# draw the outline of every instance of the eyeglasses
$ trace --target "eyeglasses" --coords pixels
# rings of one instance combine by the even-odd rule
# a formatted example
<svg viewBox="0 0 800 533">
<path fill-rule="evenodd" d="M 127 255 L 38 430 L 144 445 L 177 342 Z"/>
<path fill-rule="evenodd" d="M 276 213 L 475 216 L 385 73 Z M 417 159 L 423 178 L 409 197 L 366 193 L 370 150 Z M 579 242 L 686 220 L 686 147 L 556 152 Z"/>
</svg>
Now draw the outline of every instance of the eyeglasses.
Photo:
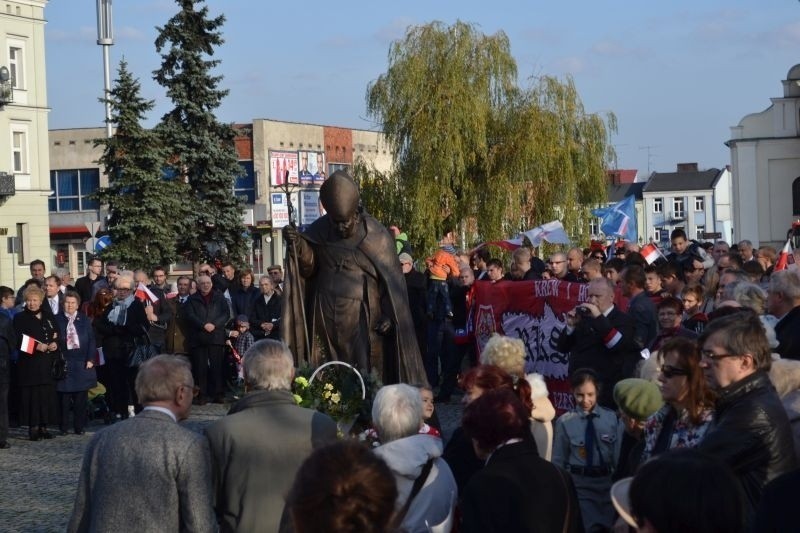
<svg viewBox="0 0 800 533">
<path fill-rule="evenodd" d="M 667 379 L 677 376 L 687 376 L 689 372 L 685 369 L 664 364 L 666 365 L 662 365 L 660 370 L 664 377 L 669 378 Z"/>
<path fill-rule="evenodd" d="M 199 395 L 200 391 L 200 387 L 186 384 L 183 384 L 179 387 L 183 388 L 187 388 L 191 389 L 192 393 L 192 397 L 195 398 Z"/>
<path fill-rule="evenodd" d="M 717 354 L 710 350 L 701 350 L 700 355 L 701 353 L 701 358 L 706 359 L 713 361 L 731 357 L 740 357 L 744 355 L 749 355 L 747 354 Z"/>
</svg>

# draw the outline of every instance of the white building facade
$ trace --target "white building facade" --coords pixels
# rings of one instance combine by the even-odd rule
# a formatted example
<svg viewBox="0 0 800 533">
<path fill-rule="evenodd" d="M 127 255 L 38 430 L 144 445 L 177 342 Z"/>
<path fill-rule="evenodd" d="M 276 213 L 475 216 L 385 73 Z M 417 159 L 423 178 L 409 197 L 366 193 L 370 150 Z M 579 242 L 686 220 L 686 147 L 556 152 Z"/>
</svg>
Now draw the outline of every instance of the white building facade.
<svg viewBox="0 0 800 533">
<path fill-rule="evenodd" d="M 731 139 L 726 143 L 731 150 L 732 173 L 732 203 L 734 240 L 748 239 L 756 245 L 782 246 L 793 221 L 800 215 L 800 65 L 795 65 L 789 70 L 786 79 L 782 81 L 783 96 L 771 98 L 771 105 L 763 111 L 745 116 L 737 126 L 731 128 Z"/>
<path fill-rule="evenodd" d="M 716 190 L 725 188 L 725 180 L 729 173 L 727 169 L 711 169 L 698 172 L 696 164 L 679 165 L 679 171 L 672 173 L 663 173 L 653 172 L 643 190 L 645 241 L 656 241 L 668 247 L 671 232 L 676 229 L 683 229 L 689 238 L 701 241 L 727 238 L 722 229 L 727 212 L 723 204 L 718 207 Z"/>
<path fill-rule="evenodd" d="M 4 104 L 0 112 L 0 284 L 17 289 L 30 277 L 29 262 L 35 259 L 44 260 L 48 272 L 52 267 L 49 240 L 48 199 L 51 194 L 49 172 L 48 139 L 48 112 L 45 59 L 44 18 L 46 0 L 17 0 L 0 3 L 0 66 L 7 69 L 8 79 L 0 89 L 0 98 Z"/>
</svg>

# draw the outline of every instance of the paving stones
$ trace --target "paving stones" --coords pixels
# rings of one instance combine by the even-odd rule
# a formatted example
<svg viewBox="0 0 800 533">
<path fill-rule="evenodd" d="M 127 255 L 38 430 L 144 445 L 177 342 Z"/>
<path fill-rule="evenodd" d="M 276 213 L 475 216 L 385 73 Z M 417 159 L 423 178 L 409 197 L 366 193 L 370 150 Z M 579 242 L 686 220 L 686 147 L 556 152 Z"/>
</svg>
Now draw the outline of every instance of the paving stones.
<svg viewBox="0 0 800 533">
<path fill-rule="evenodd" d="M 57 436 L 53 439 L 33 442 L 28 440 L 27 428 L 11 428 L 9 442 L 10 448 L 0 450 L 0 530 L 7 532 L 63 532 L 66 528 L 72 509 L 83 453 L 93 434 L 106 428 L 101 421 L 91 421 L 87 427 L 84 435 Z M 200 432 L 207 426 L 227 413 L 229 405 L 210 404 L 193 407 L 189 420 L 183 423 L 187 428 Z M 437 414 L 441 423 L 444 436 L 447 440 L 460 422 L 462 405 L 452 404 L 436 404 Z M 57 428 L 49 427 L 51 433 L 58 434 Z"/>
</svg>

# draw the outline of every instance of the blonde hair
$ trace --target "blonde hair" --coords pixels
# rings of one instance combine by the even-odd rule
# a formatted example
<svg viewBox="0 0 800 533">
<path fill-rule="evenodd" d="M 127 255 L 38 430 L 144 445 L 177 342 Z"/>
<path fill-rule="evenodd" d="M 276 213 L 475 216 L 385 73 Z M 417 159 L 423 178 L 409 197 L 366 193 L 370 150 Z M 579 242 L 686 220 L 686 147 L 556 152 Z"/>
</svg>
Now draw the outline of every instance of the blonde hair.
<svg viewBox="0 0 800 533">
<path fill-rule="evenodd" d="M 769 372 L 769 376 L 778 394 L 781 398 L 794 391 L 800 389 L 800 361 L 796 360 L 780 359 L 772 361 L 772 366 Z"/>
<path fill-rule="evenodd" d="M 524 377 L 525 355 L 525 345 L 520 339 L 494 334 L 487 342 L 481 354 L 480 361 L 482 365 L 493 365 L 500 368 L 512 376 L 520 378 Z"/>
</svg>

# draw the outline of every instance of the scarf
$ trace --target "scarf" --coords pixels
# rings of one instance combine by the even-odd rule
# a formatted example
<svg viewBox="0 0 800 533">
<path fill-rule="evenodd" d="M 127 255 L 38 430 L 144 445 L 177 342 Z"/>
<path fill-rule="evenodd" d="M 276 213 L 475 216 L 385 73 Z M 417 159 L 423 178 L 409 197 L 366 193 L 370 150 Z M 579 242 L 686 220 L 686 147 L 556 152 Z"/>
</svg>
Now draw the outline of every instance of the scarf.
<svg viewBox="0 0 800 533">
<path fill-rule="evenodd" d="M 113 307 L 108 316 L 108 320 L 113 324 L 122 326 L 126 324 L 127 309 L 130 306 L 134 299 L 134 294 L 131 294 L 122 300 L 115 300 L 113 303 Z"/>
<path fill-rule="evenodd" d="M 76 350 L 80 348 L 80 343 L 77 331 L 74 323 L 77 317 L 77 313 L 75 313 L 70 316 L 67 316 L 68 322 L 66 329 L 66 341 L 68 350 Z"/>
</svg>

